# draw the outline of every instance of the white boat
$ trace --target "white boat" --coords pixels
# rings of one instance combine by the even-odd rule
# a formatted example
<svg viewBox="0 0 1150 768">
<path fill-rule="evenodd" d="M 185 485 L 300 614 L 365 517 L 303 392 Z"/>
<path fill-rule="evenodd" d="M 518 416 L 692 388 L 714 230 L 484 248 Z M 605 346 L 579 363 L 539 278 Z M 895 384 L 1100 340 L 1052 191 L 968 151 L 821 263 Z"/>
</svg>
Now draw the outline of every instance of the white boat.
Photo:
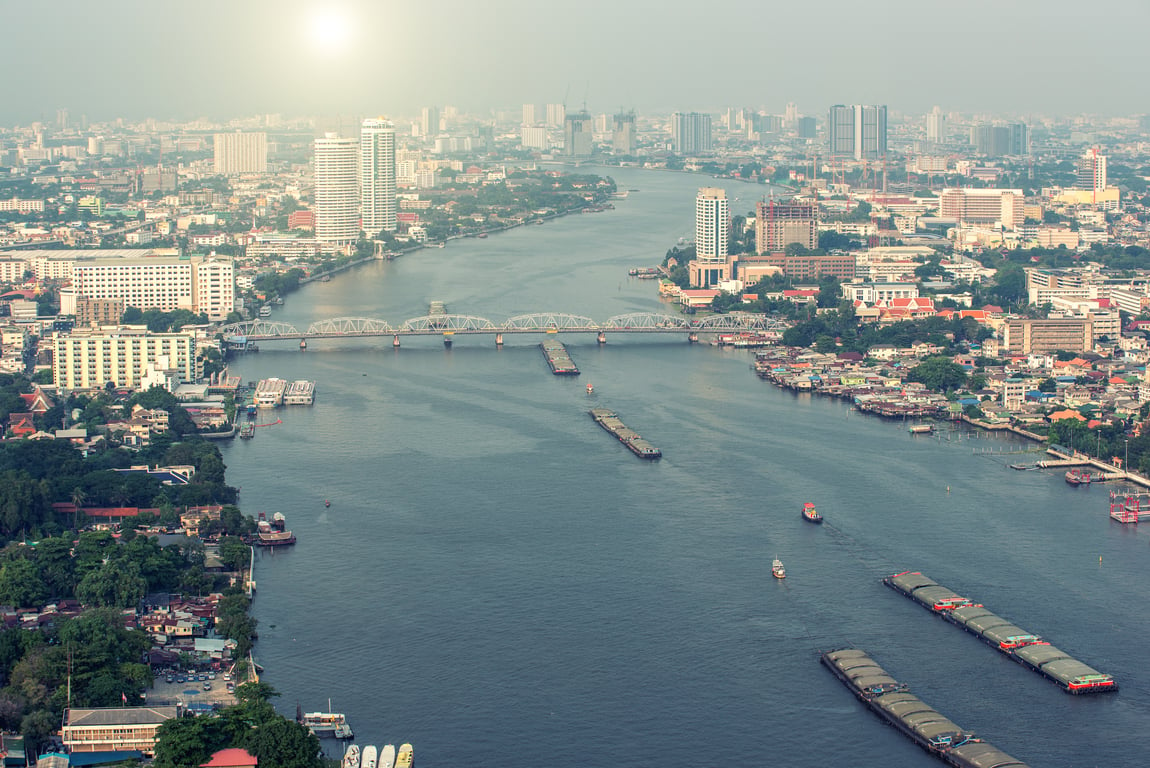
<svg viewBox="0 0 1150 768">
<path fill-rule="evenodd" d="M 368 745 L 363 748 L 362 753 L 362 757 L 361 768 L 377 768 L 377 758 L 378 754 L 377 749 L 374 745 Z"/>
<path fill-rule="evenodd" d="M 359 747 L 355 743 L 348 746 L 342 761 L 342 768 L 361 768 L 361 759 Z"/>
<path fill-rule="evenodd" d="M 391 744 L 386 744 L 380 751 L 379 759 L 377 768 L 394 768 L 396 757 L 396 750 L 395 746 Z"/>
<path fill-rule="evenodd" d="M 411 744 L 407 743 L 400 746 L 398 751 L 394 768 L 412 768 L 413 762 L 413 748 Z"/>
<path fill-rule="evenodd" d="M 786 576 L 785 568 L 781 560 L 774 558 L 772 565 L 772 575 L 778 579 L 784 579 Z"/>
</svg>

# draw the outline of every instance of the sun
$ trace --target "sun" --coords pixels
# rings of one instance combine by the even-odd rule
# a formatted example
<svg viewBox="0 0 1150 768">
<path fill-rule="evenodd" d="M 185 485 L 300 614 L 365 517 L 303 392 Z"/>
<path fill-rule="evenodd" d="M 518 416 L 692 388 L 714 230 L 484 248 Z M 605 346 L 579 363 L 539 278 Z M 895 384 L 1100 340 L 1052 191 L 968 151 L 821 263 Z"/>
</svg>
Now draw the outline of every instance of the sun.
<svg viewBox="0 0 1150 768">
<path fill-rule="evenodd" d="M 307 34 L 314 48 L 323 54 L 330 55 L 337 53 L 347 45 L 351 38 L 352 28 L 349 18 L 339 9 L 329 6 L 315 9 L 307 21 Z"/>
</svg>

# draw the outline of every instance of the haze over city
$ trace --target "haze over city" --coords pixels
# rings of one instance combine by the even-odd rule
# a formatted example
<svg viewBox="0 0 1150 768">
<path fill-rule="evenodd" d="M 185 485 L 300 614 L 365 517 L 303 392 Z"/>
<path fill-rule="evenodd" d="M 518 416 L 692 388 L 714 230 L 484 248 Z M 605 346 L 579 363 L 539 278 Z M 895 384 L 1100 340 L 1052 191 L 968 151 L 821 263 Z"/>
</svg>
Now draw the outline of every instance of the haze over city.
<svg viewBox="0 0 1150 768">
<path fill-rule="evenodd" d="M 1140 79 L 1150 58 L 1140 37 L 1150 21 L 1150 5 L 1138 0 L 1107 0 L 1087 5 L 1069 0 L 973 0 L 957 5 L 896 0 L 875 4 L 838 0 L 809 3 L 726 0 L 709 4 L 590 0 L 571 6 L 511 0 L 402 3 L 361 0 L 210 0 L 193 5 L 116 0 L 95 5 L 71 1 L 2 4 L 0 24 L 7 32 L 0 60 L 8 73 L 0 102 L 0 121 L 10 124 L 40 120 L 62 106 L 97 121 L 114 117 L 221 118 L 243 113 L 326 114 L 408 113 L 432 102 L 477 112 L 531 101 L 558 102 L 604 111 L 633 107 L 641 112 L 720 108 L 731 103 L 780 110 L 788 101 L 815 115 L 834 103 L 889 103 L 894 111 L 924 112 L 934 104 L 969 112 L 1129 114 L 1145 110 L 1130 97 L 1143 94 Z"/>
</svg>

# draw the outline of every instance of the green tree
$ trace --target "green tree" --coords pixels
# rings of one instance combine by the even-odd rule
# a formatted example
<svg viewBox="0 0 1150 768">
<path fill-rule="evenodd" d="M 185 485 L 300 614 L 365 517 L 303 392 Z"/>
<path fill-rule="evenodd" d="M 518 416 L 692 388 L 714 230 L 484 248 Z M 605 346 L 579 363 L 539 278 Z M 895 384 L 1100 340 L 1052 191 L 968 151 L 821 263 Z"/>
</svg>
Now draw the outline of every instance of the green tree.
<svg viewBox="0 0 1150 768">
<path fill-rule="evenodd" d="M 963 367 L 953 362 L 950 358 L 943 356 L 936 356 L 928 358 L 911 370 L 907 377 L 909 381 L 922 383 L 929 389 L 942 392 L 949 392 L 960 388 L 966 381 L 967 375 Z"/>
<path fill-rule="evenodd" d="M 49 590 L 41 577 L 40 571 L 32 561 L 22 558 L 17 558 L 0 565 L 0 603 L 16 607 L 40 607 L 49 595 Z"/>
</svg>

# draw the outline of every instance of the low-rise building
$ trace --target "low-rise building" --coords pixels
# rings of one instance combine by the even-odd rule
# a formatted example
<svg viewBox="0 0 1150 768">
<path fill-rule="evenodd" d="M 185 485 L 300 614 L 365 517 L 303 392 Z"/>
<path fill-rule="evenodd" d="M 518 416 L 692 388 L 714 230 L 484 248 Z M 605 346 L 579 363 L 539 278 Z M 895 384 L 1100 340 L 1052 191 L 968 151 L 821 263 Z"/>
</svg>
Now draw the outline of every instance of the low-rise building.
<svg viewBox="0 0 1150 768">
<path fill-rule="evenodd" d="M 82 709 L 70 708 L 65 710 L 61 735 L 65 749 L 70 753 L 91 752 L 127 751 L 137 750 L 148 755 L 154 754 L 157 729 L 165 722 L 178 716 L 178 708 L 173 706 L 135 707 Z"/>
</svg>

